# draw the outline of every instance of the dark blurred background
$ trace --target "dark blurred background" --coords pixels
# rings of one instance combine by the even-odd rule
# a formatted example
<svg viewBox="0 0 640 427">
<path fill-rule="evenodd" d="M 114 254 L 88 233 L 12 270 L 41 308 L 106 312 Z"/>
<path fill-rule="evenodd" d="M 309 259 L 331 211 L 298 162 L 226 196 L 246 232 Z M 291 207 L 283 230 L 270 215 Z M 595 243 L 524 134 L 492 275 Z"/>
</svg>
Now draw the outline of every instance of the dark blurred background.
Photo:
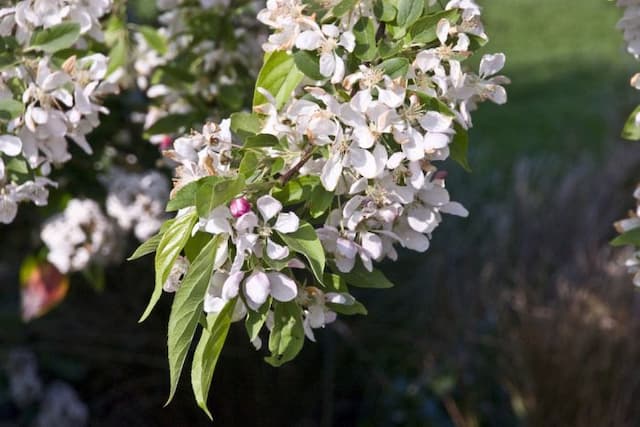
<svg viewBox="0 0 640 427">
<path fill-rule="evenodd" d="M 448 186 L 453 196 L 471 211 L 469 219 L 446 218 L 426 254 L 403 253 L 399 262 L 382 266 L 397 287 L 390 290 L 365 290 L 356 295 L 370 309 L 367 317 L 343 318 L 316 334 L 318 344 L 308 342 L 297 360 L 280 369 L 269 367 L 248 343 L 242 325 L 234 326 L 214 377 L 210 403 L 216 426 L 432 426 L 436 427 L 535 426 L 640 426 L 640 300 L 623 266 L 626 250 L 611 249 L 607 243 L 615 234 L 612 223 L 635 206 L 631 194 L 640 176 L 640 146 L 621 141 L 618 136 L 625 118 L 640 98 L 627 83 L 638 66 L 624 51 L 621 34 L 614 28 L 621 11 L 605 0 L 485 0 L 486 29 L 492 39 L 485 52 L 505 51 L 508 61 L 504 73 L 512 79 L 507 106 L 484 105 L 474 117 L 470 157 L 473 174 L 450 164 Z M 152 317 L 142 325 L 137 323 L 152 287 L 152 259 L 145 259 L 108 270 L 105 289 L 99 293 L 80 277 L 73 277 L 68 298 L 48 315 L 24 325 L 19 316 L 18 265 L 38 236 L 24 222 L 0 229 L 0 363 L 19 348 L 33 353 L 44 382 L 63 381 L 73 387 L 87 408 L 91 426 L 203 426 L 212 425 L 196 406 L 186 377 L 173 403 L 162 409 L 169 388 L 165 343 L 170 299 L 166 296 Z M 12 421 L 5 374 L 0 374 L 0 426 L 23 425 Z"/>
</svg>

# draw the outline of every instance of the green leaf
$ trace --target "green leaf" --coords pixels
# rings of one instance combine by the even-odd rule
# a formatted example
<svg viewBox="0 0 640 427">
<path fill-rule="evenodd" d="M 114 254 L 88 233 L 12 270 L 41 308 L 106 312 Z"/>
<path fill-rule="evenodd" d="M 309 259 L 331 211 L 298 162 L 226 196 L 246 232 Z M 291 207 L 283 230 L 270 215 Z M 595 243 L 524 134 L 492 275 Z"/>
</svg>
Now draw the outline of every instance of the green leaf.
<svg viewBox="0 0 640 427">
<path fill-rule="evenodd" d="M 245 176 L 250 177 L 255 173 L 259 163 L 258 157 L 255 153 L 251 152 L 246 152 L 243 157 L 241 161 L 238 169 L 239 173 Z"/>
<path fill-rule="evenodd" d="M 251 341 L 255 340 L 258 336 L 268 316 L 269 309 L 271 306 L 271 302 L 270 297 L 267 302 L 263 304 L 259 307 L 258 311 L 254 311 L 250 309 L 247 310 L 247 316 L 245 321 L 245 325 L 250 342 Z"/>
<path fill-rule="evenodd" d="M 196 212 L 191 212 L 176 219 L 163 234 L 156 251 L 155 262 L 155 286 L 148 305 L 140 319 L 139 322 L 143 321 L 148 317 L 162 295 L 163 286 L 175 261 L 187 242 L 197 218 Z"/>
<path fill-rule="evenodd" d="M 292 180 L 287 182 L 284 187 L 275 189 L 272 193 L 272 196 L 278 200 L 285 206 L 287 206 L 299 203 L 303 200 L 303 188 L 297 180 Z"/>
<path fill-rule="evenodd" d="M 160 233 L 153 236 L 146 241 L 141 244 L 135 251 L 127 260 L 128 261 L 135 260 L 152 253 L 155 252 L 159 245 L 162 238 L 162 234 Z"/>
<path fill-rule="evenodd" d="M 407 74 L 409 67 L 409 61 L 405 58 L 391 58 L 382 62 L 381 66 L 385 73 L 394 79 L 399 77 L 403 77 Z"/>
<path fill-rule="evenodd" d="M 81 29 L 80 24 L 73 22 L 65 22 L 54 26 L 36 31 L 31 38 L 29 50 L 40 50 L 49 53 L 53 53 L 71 47 L 79 38 Z"/>
<path fill-rule="evenodd" d="M 396 24 L 400 27 L 406 28 L 410 26 L 420 18 L 423 12 L 425 2 L 422 0 L 399 0 L 398 5 L 398 9 L 396 19 Z"/>
<path fill-rule="evenodd" d="M 230 327 L 233 311 L 236 302 L 235 298 L 226 303 L 223 309 L 217 314 L 209 314 L 206 318 L 207 327 L 202 329 L 202 334 L 194 353 L 192 365 L 191 376 L 192 389 L 199 407 L 212 419 L 212 416 L 207 406 L 207 402 L 213 376 L 217 363 L 225 342 Z"/>
<path fill-rule="evenodd" d="M 450 153 L 450 157 L 455 161 L 462 166 L 465 171 L 472 172 L 468 159 L 469 141 L 468 132 L 457 123 L 455 123 L 454 126 L 456 132 L 449 146 Z"/>
<path fill-rule="evenodd" d="M 331 13 L 334 17 L 339 18 L 352 10 L 355 6 L 358 0 L 343 0 L 336 4 L 331 11 Z"/>
<path fill-rule="evenodd" d="M 119 37 L 118 39 L 112 47 L 109 52 L 109 61 L 107 71 L 107 75 L 109 75 L 119 68 L 126 66 L 127 62 L 127 42 L 125 37 Z"/>
<path fill-rule="evenodd" d="M 344 279 L 340 275 L 327 272 L 325 272 L 323 282 L 323 286 L 327 291 L 332 292 L 344 293 L 348 292 L 348 288 L 346 283 Z"/>
<path fill-rule="evenodd" d="M 277 232 L 281 238 L 288 247 L 294 251 L 306 257 L 310 264 L 313 273 L 317 280 L 322 283 L 323 274 L 326 260 L 324 251 L 321 242 L 320 242 L 314 229 L 309 223 L 301 222 L 299 229 L 295 232 L 286 234 Z"/>
<path fill-rule="evenodd" d="M 366 17 L 361 17 L 355 24 L 353 31 L 355 37 L 356 45 L 354 51 L 355 56 L 363 61 L 372 61 L 376 55 L 376 41 L 375 36 L 376 30 L 372 21 Z"/>
<path fill-rule="evenodd" d="M 192 263 L 197 257 L 206 245 L 210 242 L 213 237 L 213 235 L 209 233 L 201 231 L 199 231 L 190 238 L 184 248 L 184 253 L 189 262 Z"/>
<path fill-rule="evenodd" d="M 318 55 L 308 51 L 304 50 L 300 50 L 294 53 L 294 57 L 295 63 L 298 69 L 304 73 L 305 75 L 313 80 L 326 80 L 327 78 L 320 73 L 319 63 L 319 59 Z"/>
<path fill-rule="evenodd" d="M 328 308 L 337 313 L 345 315 L 354 315 L 358 314 L 363 315 L 367 315 L 368 313 L 367 308 L 361 303 L 356 301 L 352 304 L 348 305 L 344 304 L 340 304 L 327 302 L 326 305 Z"/>
<path fill-rule="evenodd" d="M 261 124 L 260 119 L 256 114 L 245 112 L 237 112 L 230 115 L 231 122 L 231 129 L 234 133 L 241 134 L 255 135 L 259 133 L 261 128 Z"/>
<path fill-rule="evenodd" d="M 624 126 L 622 133 L 622 138 L 629 140 L 636 141 L 640 141 L 640 124 L 636 120 L 637 115 L 640 114 L 640 106 L 638 106 L 632 113 L 627 120 Z M 0 110 L 2 109 L 0 106 Z"/>
<path fill-rule="evenodd" d="M 453 9 L 439 12 L 431 15 L 425 16 L 416 21 L 414 25 L 411 27 L 409 32 L 413 43 L 426 44 L 437 40 L 437 35 L 436 31 L 438 22 L 442 19 L 447 19 L 454 25 L 460 17 L 460 10 L 455 8 Z"/>
<path fill-rule="evenodd" d="M 365 269 L 363 265 L 358 261 L 350 273 L 345 273 L 334 270 L 336 274 L 342 277 L 348 284 L 356 287 L 380 289 L 390 288 L 394 286 L 392 282 L 388 280 L 384 274 L 379 270 L 374 268 L 371 272 Z"/>
<path fill-rule="evenodd" d="M 194 181 L 189 183 L 185 186 L 179 189 L 173 199 L 169 200 L 166 209 L 167 213 L 168 212 L 176 211 L 190 206 L 195 206 L 196 202 L 196 195 L 198 187 L 198 181 Z"/>
<path fill-rule="evenodd" d="M 264 148 L 273 147 L 277 145 L 279 141 L 274 135 L 268 134 L 260 134 L 248 137 L 243 144 L 243 148 Z"/>
<path fill-rule="evenodd" d="M 187 113 L 185 114 L 170 114 L 159 119 L 151 126 L 145 130 L 145 135 L 168 134 L 177 132 L 181 129 L 185 129 L 190 128 L 193 123 L 197 121 L 197 117 L 192 113 Z"/>
<path fill-rule="evenodd" d="M 226 236 L 221 234 L 216 236 L 206 245 L 190 267 L 175 295 L 171 310 L 168 327 L 168 351 L 170 374 L 170 394 L 165 406 L 171 401 L 175 393 L 183 366 L 200 318 L 202 314 L 204 298 L 209 285 L 217 250 L 221 242 Z"/>
<path fill-rule="evenodd" d="M 196 209 L 199 217 L 207 217 L 212 210 L 219 206 L 227 203 L 240 194 L 245 188 L 246 184 L 244 176 L 240 175 L 235 178 L 221 179 L 218 177 L 208 177 L 201 180 L 196 195 Z"/>
<path fill-rule="evenodd" d="M 147 26 L 139 26 L 138 29 L 141 34 L 150 47 L 162 55 L 166 54 L 167 50 L 167 41 L 164 36 L 157 32 L 154 28 Z"/>
<path fill-rule="evenodd" d="M 283 51 L 276 51 L 265 55 L 265 61 L 258 76 L 254 93 L 253 105 L 254 107 L 268 102 L 266 97 L 257 90 L 257 88 L 262 88 L 269 92 L 274 98 L 276 102 L 276 108 L 279 109 L 290 99 L 292 94 L 304 77 L 303 73 L 296 68 L 294 57 Z"/>
<path fill-rule="evenodd" d="M 292 301 L 287 303 L 279 302 L 274 303 L 274 325 L 269 338 L 269 348 L 271 355 L 264 360 L 273 366 L 278 367 L 295 358 L 302 348 L 304 343 L 304 335 L 301 308 L 296 302 Z"/>
<path fill-rule="evenodd" d="M 26 161 L 19 158 L 13 157 L 6 161 L 5 167 L 7 171 L 10 171 L 19 174 L 25 175 L 29 173 L 29 169 L 28 165 Z"/>
<path fill-rule="evenodd" d="M 0 119 L 11 120 L 20 116 L 24 111 L 24 104 L 11 98 L 4 98 L 0 100 Z"/>
<path fill-rule="evenodd" d="M 382 40 L 378 48 L 379 54 L 382 59 L 386 59 L 392 57 L 396 55 L 401 51 L 403 47 L 403 43 L 401 40 L 397 41 L 386 40 Z"/>
<path fill-rule="evenodd" d="M 320 217 L 323 215 L 331 208 L 334 197 L 334 193 L 323 189 L 325 188 L 321 185 L 316 186 L 311 194 L 309 201 L 309 209 L 311 217 L 315 219 Z"/>
<path fill-rule="evenodd" d="M 396 16 L 396 9 L 391 5 L 389 1 L 383 0 L 377 0 L 374 6 L 374 13 L 378 20 L 384 22 L 390 22 L 394 20 Z"/>
<path fill-rule="evenodd" d="M 632 245 L 637 247 L 640 246 L 640 228 L 635 228 L 627 231 L 613 239 L 610 243 L 613 246 L 619 246 Z"/>
<path fill-rule="evenodd" d="M 15 53 L 11 52 L 0 52 L 0 70 L 13 66 L 19 63 L 20 59 L 17 57 Z"/>
</svg>

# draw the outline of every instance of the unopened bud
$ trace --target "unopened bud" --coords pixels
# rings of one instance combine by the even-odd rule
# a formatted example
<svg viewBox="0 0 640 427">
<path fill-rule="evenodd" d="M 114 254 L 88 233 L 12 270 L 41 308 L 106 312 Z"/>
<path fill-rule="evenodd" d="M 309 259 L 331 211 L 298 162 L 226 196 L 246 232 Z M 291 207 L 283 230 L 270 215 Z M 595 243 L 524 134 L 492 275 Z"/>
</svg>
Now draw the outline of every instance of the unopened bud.
<svg viewBox="0 0 640 427">
<path fill-rule="evenodd" d="M 244 197 L 240 197 L 232 200 L 229 207 L 232 215 L 234 218 L 238 218 L 249 212 L 251 209 L 251 205 L 248 200 Z"/>
</svg>

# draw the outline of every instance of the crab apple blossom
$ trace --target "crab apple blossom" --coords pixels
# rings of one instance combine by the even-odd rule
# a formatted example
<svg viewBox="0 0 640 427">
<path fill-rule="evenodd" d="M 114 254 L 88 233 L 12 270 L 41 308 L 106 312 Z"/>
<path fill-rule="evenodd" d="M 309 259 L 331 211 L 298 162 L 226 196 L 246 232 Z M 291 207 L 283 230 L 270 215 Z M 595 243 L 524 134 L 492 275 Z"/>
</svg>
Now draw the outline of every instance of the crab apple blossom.
<svg viewBox="0 0 640 427">
<path fill-rule="evenodd" d="M 72 161 L 74 150 L 95 155 L 104 189 L 104 211 L 100 200 L 72 199 L 63 211 L 46 222 L 41 233 L 49 261 L 63 274 L 106 265 L 120 256 L 120 245 L 129 231 L 143 242 L 131 259 L 155 252 L 155 287 L 142 319 L 147 318 L 164 292 L 173 294 L 168 337 L 172 397 L 183 365 L 198 330 L 202 330 L 192 362 L 196 400 L 205 411 L 211 376 L 231 324 L 244 320 L 249 342 L 258 349 L 268 335 L 268 363 L 279 367 L 300 353 L 306 338 L 314 342 L 316 330 L 332 323 L 341 315 L 367 314 L 365 306 L 354 297 L 353 287 L 387 288 L 393 285 L 377 267 L 384 259 L 397 260 L 404 249 L 425 253 L 432 245 L 431 238 L 446 215 L 467 217 L 468 211 L 451 197 L 442 163 L 449 158 L 467 168 L 468 131 L 472 126 L 471 114 L 483 101 L 505 104 L 507 78 L 498 74 L 506 63 L 504 54 L 487 54 L 479 59 L 479 71 L 470 70 L 466 61 L 488 40 L 481 18 L 481 9 L 474 0 L 410 2 L 268 0 L 263 2 L 250 0 L 158 0 L 158 28 L 130 23 L 122 3 L 109 0 L 28 0 L 0 10 L 0 35 L 15 38 L 16 63 L 0 70 L 0 122 L 0 222 L 12 222 L 21 200 L 45 205 L 53 171 Z M 107 112 L 103 98 L 122 89 L 135 89 L 141 107 L 130 117 L 142 135 L 113 135 L 114 147 L 98 151 L 90 135 Z M 144 171 L 137 161 L 135 139 L 146 139 L 158 146 L 165 158 L 157 164 L 173 168 L 173 185 L 159 171 Z M 45 37 L 64 32 L 62 40 Z M 118 149 L 131 152 L 118 159 Z"/>
</svg>

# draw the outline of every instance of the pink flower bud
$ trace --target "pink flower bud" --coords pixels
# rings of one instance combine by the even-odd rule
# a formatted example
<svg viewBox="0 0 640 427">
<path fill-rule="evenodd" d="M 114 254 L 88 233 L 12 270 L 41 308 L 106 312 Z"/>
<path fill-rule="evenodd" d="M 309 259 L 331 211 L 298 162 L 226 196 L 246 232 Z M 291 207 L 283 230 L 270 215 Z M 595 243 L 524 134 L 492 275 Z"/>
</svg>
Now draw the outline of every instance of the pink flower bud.
<svg viewBox="0 0 640 427">
<path fill-rule="evenodd" d="M 251 209 L 251 205 L 248 200 L 244 197 L 240 197 L 232 200 L 229 206 L 231 213 L 234 218 L 238 218 L 249 212 Z"/>
<path fill-rule="evenodd" d="M 166 150 L 172 147 L 173 140 L 169 135 L 165 135 L 162 139 L 160 143 L 160 149 L 162 150 Z"/>
</svg>

